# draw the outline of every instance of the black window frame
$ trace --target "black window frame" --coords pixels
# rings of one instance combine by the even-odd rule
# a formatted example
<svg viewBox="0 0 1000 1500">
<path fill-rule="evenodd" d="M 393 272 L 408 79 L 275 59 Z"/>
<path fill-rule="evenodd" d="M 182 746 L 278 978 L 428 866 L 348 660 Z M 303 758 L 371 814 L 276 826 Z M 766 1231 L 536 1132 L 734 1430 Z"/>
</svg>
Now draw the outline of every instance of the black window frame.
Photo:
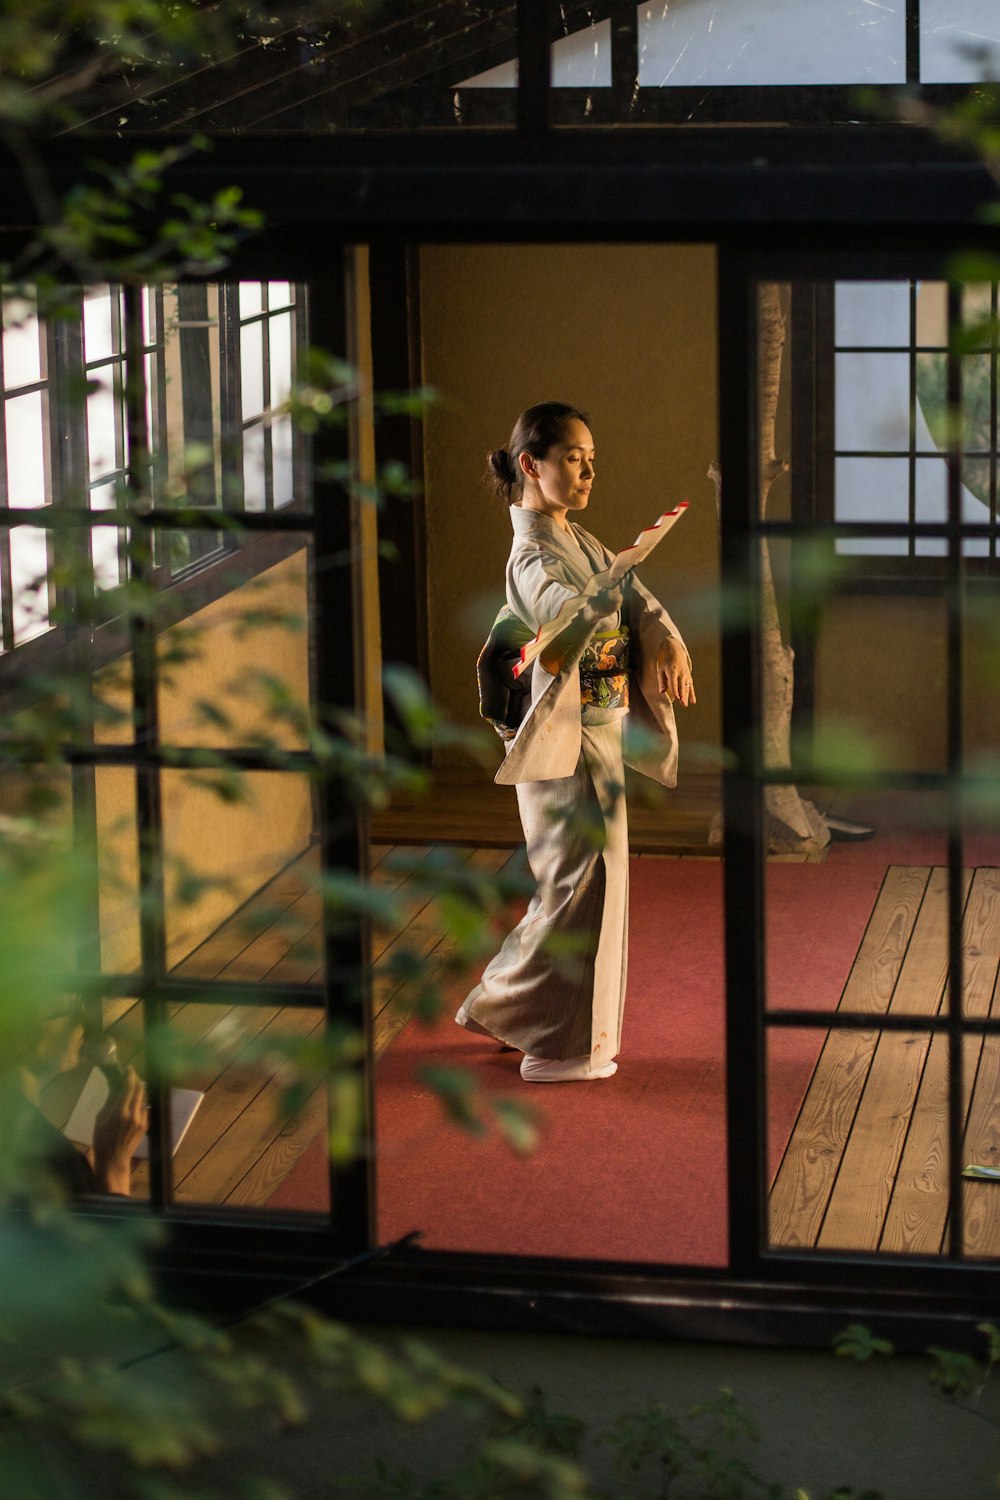
<svg viewBox="0 0 1000 1500">
<path fill-rule="evenodd" d="M 753 592 L 757 534 L 747 503 L 754 487 L 754 289 L 758 279 L 799 279 L 831 245 L 862 257 L 868 275 L 917 243 L 941 255 L 975 239 L 975 214 L 993 193 L 983 168 L 904 129 L 704 132 L 557 132 L 534 6 L 519 6 L 521 69 L 516 133 L 469 134 L 459 143 L 401 136 L 260 143 L 252 180 L 272 226 L 261 244 L 240 254 L 240 275 L 266 267 L 312 284 L 312 336 L 320 346 L 345 349 L 347 318 L 335 244 L 456 240 L 691 241 L 719 246 L 721 456 L 725 474 L 722 544 L 726 576 Z M 350 1317 L 713 1338 L 816 1343 L 851 1320 L 868 1321 L 917 1347 L 969 1330 L 994 1304 L 995 1270 L 989 1266 L 941 1268 L 937 1262 L 761 1255 L 762 1177 L 731 1170 L 731 1264 L 726 1272 L 617 1264 L 573 1263 L 425 1252 L 409 1241 L 379 1247 L 372 1237 L 370 1163 L 360 1160 L 334 1181 L 334 1201 L 344 1214 L 326 1233 L 294 1221 L 258 1227 L 191 1215 L 174 1216 L 156 1264 L 164 1277 L 216 1307 L 294 1288 Z M 729 1056 L 759 1056 L 760 1043 L 762 868 L 758 715 L 759 621 L 725 641 L 723 673 L 724 733 L 737 755 L 725 778 Z M 316 595 L 316 676 L 321 702 L 350 709 L 358 699 L 357 663 L 342 643 L 360 631 L 360 615 L 344 589 Z M 158 766 L 151 643 L 140 631 L 131 641 L 147 739 L 123 750 L 83 751 L 81 761 L 130 764 L 150 784 Z M 327 476 L 315 513 L 280 528 L 312 531 L 314 577 L 350 548 L 350 498 Z M 745 1146 L 761 1144 L 761 1079 L 750 1067 L 732 1074 L 727 1101 L 744 1139 L 730 1131 L 730 1169 L 745 1166 Z M 365 828 L 361 815 L 324 842 L 323 861 L 331 868 L 363 869 Z M 247 145 L 220 139 L 214 161 L 191 180 L 195 191 L 243 175 Z M 364 948 L 362 927 L 326 940 L 327 976 L 354 972 Z M 341 984 L 329 997 L 334 1013 L 357 1020 L 365 1011 L 364 993 Z M 49 151 L 57 179 L 73 180 L 79 147 Z M 155 983 L 156 932 L 147 933 L 153 1005 L 170 999 L 171 989 Z M 24 193 L 13 177 L 8 210 L 15 217 Z M 155 792 L 149 787 L 143 817 L 155 829 Z M 930 181 L 911 169 L 913 163 L 941 169 Z M 278 528 L 267 516 L 254 531 Z M 308 203 L 299 189 L 309 173 Z"/>
</svg>

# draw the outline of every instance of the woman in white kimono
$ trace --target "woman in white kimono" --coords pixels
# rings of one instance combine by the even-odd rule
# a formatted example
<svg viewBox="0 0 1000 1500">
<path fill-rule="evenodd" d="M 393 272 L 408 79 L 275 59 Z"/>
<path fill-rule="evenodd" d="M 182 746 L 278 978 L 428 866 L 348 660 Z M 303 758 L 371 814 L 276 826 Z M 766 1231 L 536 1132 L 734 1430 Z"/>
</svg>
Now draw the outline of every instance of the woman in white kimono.
<svg viewBox="0 0 1000 1500">
<path fill-rule="evenodd" d="M 508 936 L 455 1017 L 460 1025 L 522 1051 L 521 1076 L 532 1083 L 605 1079 L 617 1070 L 627 971 L 628 839 L 624 799 L 623 732 L 627 715 L 646 731 L 637 768 L 668 786 L 676 784 L 677 750 L 673 705 L 695 702 L 690 657 L 668 613 L 635 577 L 595 598 L 533 664 L 529 695 L 510 673 L 515 644 L 529 639 L 614 556 L 569 516 L 587 509 L 594 480 L 594 445 L 585 414 L 560 402 L 530 407 L 518 420 L 507 449 L 493 450 L 488 460 L 495 489 L 509 504 L 514 536 L 506 574 L 507 604 L 479 661 L 482 710 L 505 740 L 506 758 L 495 780 L 515 785 L 530 867 L 538 888 L 522 921 Z"/>
</svg>

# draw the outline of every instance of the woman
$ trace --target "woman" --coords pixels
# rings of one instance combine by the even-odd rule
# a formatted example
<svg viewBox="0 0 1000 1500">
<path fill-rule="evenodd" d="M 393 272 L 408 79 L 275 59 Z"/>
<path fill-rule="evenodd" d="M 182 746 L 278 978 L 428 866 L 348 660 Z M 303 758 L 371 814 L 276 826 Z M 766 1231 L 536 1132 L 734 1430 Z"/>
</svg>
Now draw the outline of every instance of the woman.
<svg viewBox="0 0 1000 1500">
<path fill-rule="evenodd" d="M 669 615 L 635 577 L 595 598 L 533 664 L 529 695 L 510 674 L 513 644 L 530 638 L 613 559 L 610 552 L 570 517 L 587 509 L 595 476 L 593 440 L 584 413 L 560 402 L 529 407 L 517 421 L 508 448 L 492 451 L 488 460 L 495 490 L 509 505 L 514 537 L 506 574 L 507 603 L 479 662 L 481 704 L 507 744 L 497 781 L 515 785 L 530 867 L 538 887 L 525 916 L 506 940 L 457 1014 L 458 1024 L 522 1050 L 521 1077 L 530 1082 L 586 1081 L 609 1077 L 617 1070 L 627 966 L 628 841 L 623 792 L 623 722 L 627 715 L 657 737 L 653 764 L 647 752 L 636 766 L 669 787 L 676 783 L 677 748 L 672 702 L 695 703 L 690 657 Z"/>
</svg>

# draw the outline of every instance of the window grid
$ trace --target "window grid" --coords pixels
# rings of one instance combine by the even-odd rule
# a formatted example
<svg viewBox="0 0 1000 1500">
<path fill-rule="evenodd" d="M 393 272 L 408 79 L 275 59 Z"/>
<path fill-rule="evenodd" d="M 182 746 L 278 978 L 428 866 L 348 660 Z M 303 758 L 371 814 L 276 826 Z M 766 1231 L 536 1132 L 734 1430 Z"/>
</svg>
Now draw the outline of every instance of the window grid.
<svg viewBox="0 0 1000 1500">
<path fill-rule="evenodd" d="M 45 331 L 26 297 L 3 299 L 3 336 L 0 340 L 0 391 L 3 414 L 0 424 L 0 498 L 3 504 L 42 508 L 52 504 L 52 457 L 50 449 L 49 359 Z M 5 654 L 52 629 L 50 618 L 54 602 L 51 582 L 52 550 L 50 534 L 40 529 L 26 526 L 4 529 L 0 538 L 0 653 Z M 13 405 L 37 395 L 38 446 L 32 446 L 30 427 Z M 16 343 L 32 374 L 27 378 L 18 378 Z M 18 610 L 18 595 L 22 590 L 35 597 Z M 34 488 L 28 476 L 33 468 L 35 483 L 41 475 L 41 494 Z M 11 483 L 13 469 L 18 470 L 16 485 Z"/>
<path fill-rule="evenodd" d="M 238 290 L 238 337 L 234 342 L 239 362 L 234 384 L 239 393 L 239 417 L 242 440 L 243 490 L 245 508 L 272 512 L 295 502 L 297 467 L 289 417 L 279 412 L 289 393 L 278 384 L 279 371 L 291 377 L 296 368 L 300 309 L 295 284 L 280 282 L 243 283 Z M 260 411 L 248 410 L 246 382 L 259 373 Z M 253 330 L 260 329 L 259 372 L 254 359 L 244 359 L 244 346 L 252 344 Z M 288 318 L 288 338 L 276 337 L 276 323 Z M 255 302 L 259 288 L 260 308 L 244 313 L 242 304 Z M 283 454 L 275 441 L 276 433 L 283 439 Z"/>
<path fill-rule="evenodd" d="M 951 468 L 958 464 L 963 482 L 963 520 L 980 531 L 963 542 L 963 554 L 975 570 L 996 569 L 998 558 L 997 518 L 998 284 L 971 285 L 965 289 L 957 318 L 944 310 L 945 284 L 910 279 L 907 283 L 907 324 L 905 341 L 855 342 L 839 338 L 833 317 L 833 400 L 838 419 L 846 408 L 845 424 L 858 419 L 851 406 L 851 390 L 865 361 L 906 359 L 905 442 L 880 445 L 876 409 L 880 396 L 876 365 L 868 365 L 864 419 L 871 442 L 840 442 L 835 428 L 830 459 L 834 476 L 832 518 L 836 522 L 887 522 L 885 538 L 837 538 L 836 551 L 857 558 L 863 568 L 881 554 L 877 566 L 898 565 L 905 559 L 910 571 L 939 572 L 945 553 L 945 539 L 920 537 L 914 529 L 922 522 L 944 523 L 946 516 L 945 492 Z M 949 348 L 963 327 L 973 326 L 986 315 L 989 339 L 963 355 L 960 405 L 963 435 L 960 451 L 948 451 L 946 390 Z M 890 467 L 906 461 L 905 533 L 896 535 L 902 515 L 878 507 L 880 494 L 891 493 Z M 920 295 L 942 300 L 941 338 L 921 330 Z M 848 474 L 849 469 L 871 487 L 872 507 L 860 515 Z M 985 432 L 972 430 L 983 405 L 981 395 L 977 406 L 976 377 L 981 388 L 985 361 Z M 922 481 L 931 479 L 941 490 L 937 497 L 921 495 Z M 883 434 L 900 414 L 887 408 Z M 837 283 L 833 297 L 853 283 Z M 984 515 L 976 516 L 975 501 L 983 502 Z M 926 325 L 933 323 L 933 312 L 926 313 Z M 891 375 L 882 384 L 891 387 Z"/>
</svg>

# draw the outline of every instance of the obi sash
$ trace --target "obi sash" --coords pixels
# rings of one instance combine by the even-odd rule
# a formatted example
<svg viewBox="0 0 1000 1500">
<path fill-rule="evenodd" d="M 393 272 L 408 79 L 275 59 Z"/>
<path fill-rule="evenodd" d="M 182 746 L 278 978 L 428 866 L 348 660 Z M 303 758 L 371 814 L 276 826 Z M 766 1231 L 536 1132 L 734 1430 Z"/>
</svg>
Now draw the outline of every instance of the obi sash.
<svg viewBox="0 0 1000 1500">
<path fill-rule="evenodd" d="M 477 676 L 481 717 L 491 724 L 503 740 L 513 740 L 531 700 L 531 665 L 518 677 L 514 676 L 514 668 L 520 661 L 520 650 L 534 638 L 534 632 L 505 604 L 500 610 L 477 661 Z"/>
<path fill-rule="evenodd" d="M 506 603 L 500 610 L 477 661 L 477 677 L 481 717 L 492 725 L 505 742 L 514 738 L 531 702 L 531 665 L 516 678 L 513 669 L 520 661 L 521 648 L 535 638 L 533 633 Z M 581 711 L 593 710 L 610 711 L 628 709 L 628 628 L 595 633 L 584 649 L 579 663 L 581 684 Z"/>
<path fill-rule="evenodd" d="M 581 704 L 583 709 L 597 709 L 606 711 L 629 708 L 629 632 L 626 626 L 617 629 L 596 633 L 584 648 L 579 665 L 581 684 Z"/>
</svg>

